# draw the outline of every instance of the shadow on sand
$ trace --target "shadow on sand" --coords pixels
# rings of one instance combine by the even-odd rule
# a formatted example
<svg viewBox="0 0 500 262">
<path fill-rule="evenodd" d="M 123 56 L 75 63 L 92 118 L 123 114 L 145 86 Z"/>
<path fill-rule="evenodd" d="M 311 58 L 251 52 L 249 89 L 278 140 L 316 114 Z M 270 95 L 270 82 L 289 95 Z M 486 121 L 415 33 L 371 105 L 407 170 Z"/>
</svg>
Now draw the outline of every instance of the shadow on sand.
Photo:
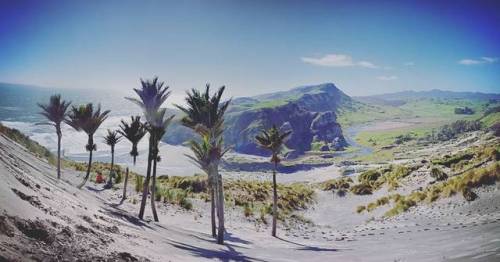
<svg viewBox="0 0 500 262">
<path fill-rule="evenodd" d="M 175 241 L 172 241 L 170 244 L 175 247 L 184 250 L 189 251 L 193 256 L 202 258 L 213 259 L 217 259 L 221 261 L 266 261 L 259 259 L 243 255 L 242 253 L 235 250 L 232 245 L 226 244 L 219 247 L 223 248 L 227 248 L 227 250 L 216 250 L 204 248 L 199 247 Z"/>
<path fill-rule="evenodd" d="M 333 248 L 328 248 L 318 247 L 307 245 L 306 245 L 288 240 L 279 237 L 275 237 L 278 239 L 285 242 L 293 244 L 299 246 L 296 250 L 308 251 L 325 252 L 333 252 L 340 251 L 339 249 Z"/>
<path fill-rule="evenodd" d="M 136 217 L 123 210 L 118 208 L 114 205 L 110 205 L 106 206 L 102 206 L 103 213 L 111 217 L 120 219 L 136 226 L 143 227 L 150 229 L 152 229 L 152 227 L 147 224 L 143 221 Z"/>
</svg>

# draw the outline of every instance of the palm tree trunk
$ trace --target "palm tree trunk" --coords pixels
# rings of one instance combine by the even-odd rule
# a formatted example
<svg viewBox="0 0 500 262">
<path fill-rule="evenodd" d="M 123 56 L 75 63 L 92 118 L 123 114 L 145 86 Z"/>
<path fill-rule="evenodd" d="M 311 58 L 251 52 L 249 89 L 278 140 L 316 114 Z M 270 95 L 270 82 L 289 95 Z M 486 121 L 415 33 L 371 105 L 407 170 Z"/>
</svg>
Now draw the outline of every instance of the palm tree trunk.
<svg viewBox="0 0 500 262">
<path fill-rule="evenodd" d="M 154 145 L 154 141 L 152 136 L 150 134 L 149 144 L 148 161 L 146 178 L 143 184 L 143 191 L 140 209 L 139 216 L 140 219 L 143 219 L 147 198 L 149 191 L 149 183 L 151 174 L 152 154 L 152 149 Z"/>
<path fill-rule="evenodd" d="M 125 200 L 126 198 L 126 193 L 128 181 L 129 169 L 127 166 L 126 171 L 124 184 L 123 193 L 122 200 Z"/>
<path fill-rule="evenodd" d="M 277 163 L 276 161 L 274 166 L 273 173 L 273 211 L 272 230 L 272 236 L 275 237 L 276 237 L 276 232 L 277 214 L 277 198 L 278 200 L 277 190 L 276 175 Z"/>
<path fill-rule="evenodd" d="M 62 135 L 59 129 L 57 132 L 58 139 L 57 160 L 57 179 L 60 179 L 61 175 L 61 165 L 60 161 L 61 155 L 60 153 L 61 149 L 61 139 Z"/>
<path fill-rule="evenodd" d="M 112 146 L 111 149 L 111 164 L 109 176 L 107 184 L 108 189 L 109 188 L 111 188 L 113 184 L 112 178 L 114 174 L 114 146 Z"/>
<path fill-rule="evenodd" d="M 88 180 L 90 175 L 92 159 L 93 149 L 92 144 L 93 146 L 93 140 L 90 136 L 88 142 L 89 146 L 90 144 L 89 158 L 86 175 L 83 180 L 82 183 L 77 187 L 80 189 L 85 185 Z"/>
<path fill-rule="evenodd" d="M 215 192 L 213 184 L 214 186 L 214 181 L 212 181 L 209 189 L 210 193 L 211 209 L 211 222 L 212 236 L 215 238 L 217 236 L 216 229 L 215 209 L 215 204 L 216 206 L 215 199 Z M 212 180 L 214 179 L 212 178 L 208 178 Z"/>
<path fill-rule="evenodd" d="M 156 182 L 156 174 L 157 160 L 157 156 L 155 156 L 153 160 L 153 168 L 151 192 L 151 206 L 154 219 L 155 222 L 159 222 L 155 204 L 155 200 Z"/>
<path fill-rule="evenodd" d="M 224 200 L 223 187 L 222 178 L 219 174 L 218 171 L 218 167 L 216 164 L 214 167 L 215 171 L 214 174 L 217 180 L 217 187 L 218 201 L 217 205 L 218 221 L 219 222 L 217 236 L 217 243 L 219 244 L 223 244 L 224 242 L 224 233 L 225 229 L 224 224 Z"/>
</svg>

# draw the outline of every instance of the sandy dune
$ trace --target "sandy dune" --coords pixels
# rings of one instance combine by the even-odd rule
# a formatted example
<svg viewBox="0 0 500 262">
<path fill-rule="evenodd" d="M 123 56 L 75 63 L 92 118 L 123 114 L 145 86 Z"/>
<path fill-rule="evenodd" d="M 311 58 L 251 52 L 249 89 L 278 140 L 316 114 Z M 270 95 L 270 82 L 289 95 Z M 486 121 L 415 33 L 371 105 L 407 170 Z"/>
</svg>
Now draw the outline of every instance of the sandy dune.
<svg viewBox="0 0 500 262">
<path fill-rule="evenodd" d="M 159 204 L 160 223 L 140 221 L 136 218 L 137 206 L 128 201 L 120 203 L 121 190 L 102 190 L 101 186 L 90 183 L 80 191 L 73 186 L 80 181 L 82 173 L 64 169 L 63 181 L 56 181 L 54 168 L 4 137 L 0 137 L 0 254 L 0 260 L 25 261 L 37 260 L 52 261 L 62 260 L 107 261 L 190 261 L 210 260 L 237 261 L 491 261 L 500 260 L 500 189 L 495 185 L 477 191 L 480 199 L 467 204 L 459 197 L 439 201 L 433 205 L 414 208 L 402 215 L 389 219 L 365 221 L 378 213 L 355 214 L 353 207 L 361 203 L 366 203 L 384 192 L 365 197 L 350 196 L 343 198 L 335 197 L 329 192 L 318 192 L 316 205 L 303 213 L 316 225 L 299 225 L 289 230 L 279 229 L 280 238 L 271 238 L 267 228 L 243 217 L 240 210 L 227 208 L 227 237 L 225 246 L 216 245 L 209 235 L 208 204 L 195 201 L 195 210 L 187 212 L 171 205 Z M 298 173 L 299 181 L 315 174 L 314 170 L 307 174 Z M 335 177 L 335 167 L 325 171 Z"/>
</svg>

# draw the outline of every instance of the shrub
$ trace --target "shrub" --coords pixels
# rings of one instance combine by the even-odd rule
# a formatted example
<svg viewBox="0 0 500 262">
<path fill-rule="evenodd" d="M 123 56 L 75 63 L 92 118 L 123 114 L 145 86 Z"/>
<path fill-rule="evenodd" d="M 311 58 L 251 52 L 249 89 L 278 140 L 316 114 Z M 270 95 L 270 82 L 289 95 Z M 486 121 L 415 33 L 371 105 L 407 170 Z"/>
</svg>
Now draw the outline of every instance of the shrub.
<svg viewBox="0 0 500 262">
<path fill-rule="evenodd" d="M 494 124 L 490 127 L 490 132 L 491 130 L 496 137 L 500 137 L 500 122 L 498 122 Z"/>
<path fill-rule="evenodd" d="M 142 192 L 143 188 L 143 177 L 139 175 L 136 175 L 135 178 L 135 191 L 138 192 Z"/>
<path fill-rule="evenodd" d="M 479 130 L 481 128 L 481 124 L 480 121 L 476 120 L 471 121 L 465 120 L 460 120 L 444 126 L 441 129 L 437 134 L 437 139 L 443 141 L 449 140 L 455 138 L 456 138 L 457 135 L 468 132 L 475 131 Z"/>
<path fill-rule="evenodd" d="M 320 188 L 325 191 L 328 191 L 336 189 L 348 189 L 353 181 L 350 177 L 343 177 L 336 179 L 332 179 L 325 181 L 320 184 Z"/>
<path fill-rule="evenodd" d="M 478 197 L 477 194 L 472 191 L 469 187 L 465 187 L 462 191 L 462 194 L 464 198 L 468 201 L 473 201 Z"/>
<path fill-rule="evenodd" d="M 251 205 L 245 205 L 244 208 L 244 213 L 245 217 L 248 217 L 253 216 L 253 209 L 249 206 Z"/>
<path fill-rule="evenodd" d="M 115 184 L 118 184 L 122 182 L 122 174 L 121 169 L 116 169 L 115 174 Z"/>
<path fill-rule="evenodd" d="M 395 137 L 394 143 L 399 145 L 412 140 L 413 138 L 411 134 L 408 134 L 404 135 L 399 135 Z"/>
<path fill-rule="evenodd" d="M 187 198 L 183 198 L 179 203 L 180 206 L 187 210 L 191 210 L 193 206 L 191 202 Z"/>
<path fill-rule="evenodd" d="M 466 106 L 464 107 L 458 107 L 454 109 L 454 113 L 457 114 L 462 114 L 471 115 L 475 113 L 474 110 Z"/>
<path fill-rule="evenodd" d="M 366 207 L 363 205 L 361 205 L 357 207 L 356 210 L 357 213 L 362 213 L 365 209 L 366 211 Z"/>
<path fill-rule="evenodd" d="M 366 183 L 370 182 L 375 181 L 381 176 L 380 172 L 376 170 L 368 170 L 359 175 L 358 180 L 361 183 Z"/>
<path fill-rule="evenodd" d="M 261 207 L 260 212 L 260 220 L 265 224 L 267 224 L 266 215 L 267 211 L 266 213 L 266 209 L 265 207 Z"/>
<path fill-rule="evenodd" d="M 200 175 L 196 174 L 198 175 L 181 177 L 182 176 L 162 177 L 158 179 L 162 183 L 167 185 L 172 188 L 177 188 L 189 191 L 194 193 L 205 192 L 208 190 L 208 177 L 205 175 Z"/>
<path fill-rule="evenodd" d="M 437 167 L 433 167 L 430 172 L 430 176 L 436 180 L 437 181 L 442 181 L 447 179 L 448 177 L 448 175 L 441 170 L 441 169 Z"/>
<path fill-rule="evenodd" d="M 471 160 L 474 156 L 474 154 L 470 153 L 460 153 L 453 156 L 449 156 L 447 155 L 443 158 L 442 159 L 438 159 L 432 160 L 432 163 L 436 165 L 440 165 L 448 167 L 450 167 L 454 164 L 456 164 L 462 161 L 466 161 Z"/>
<path fill-rule="evenodd" d="M 353 194 L 360 195 L 365 195 L 372 194 L 373 190 L 372 186 L 366 183 L 362 183 L 355 185 L 350 188 L 352 189 L 350 189 Z"/>
</svg>

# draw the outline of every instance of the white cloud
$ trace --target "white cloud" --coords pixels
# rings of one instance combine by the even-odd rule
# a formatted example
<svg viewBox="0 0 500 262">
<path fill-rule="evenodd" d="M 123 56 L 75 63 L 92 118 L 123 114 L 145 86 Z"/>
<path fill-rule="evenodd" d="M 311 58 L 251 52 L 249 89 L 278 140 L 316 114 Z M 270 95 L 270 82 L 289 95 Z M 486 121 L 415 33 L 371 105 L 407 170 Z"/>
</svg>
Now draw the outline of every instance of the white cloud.
<svg viewBox="0 0 500 262">
<path fill-rule="evenodd" d="M 412 61 L 408 61 L 410 62 L 406 62 L 402 65 L 407 66 L 413 66 L 416 64 Z"/>
<path fill-rule="evenodd" d="M 379 68 L 372 63 L 368 61 L 354 61 L 351 56 L 343 54 L 328 54 L 321 57 L 316 58 L 312 57 L 302 57 L 301 60 L 306 63 L 319 66 L 332 67 L 352 67 L 357 66 L 367 68 Z"/>
<path fill-rule="evenodd" d="M 356 64 L 362 67 L 371 68 L 376 68 L 378 67 L 373 64 L 373 63 L 366 61 L 360 61 Z"/>
<path fill-rule="evenodd" d="M 379 80 L 386 81 L 390 81 L 398 79 L 398 77 L 394 75 L 389 75 L 391 76 L 378 76 L 377 79 Z"/>
<path fill-rule="evenodd" d="M 471 65 L 490 64 L 495 63 L 499 60 L 498 59 L 497 57 L 482 57 L 478 59 L 463 59 L 457 62 L 460 64 L 463 65 Z"/>
</svg>

